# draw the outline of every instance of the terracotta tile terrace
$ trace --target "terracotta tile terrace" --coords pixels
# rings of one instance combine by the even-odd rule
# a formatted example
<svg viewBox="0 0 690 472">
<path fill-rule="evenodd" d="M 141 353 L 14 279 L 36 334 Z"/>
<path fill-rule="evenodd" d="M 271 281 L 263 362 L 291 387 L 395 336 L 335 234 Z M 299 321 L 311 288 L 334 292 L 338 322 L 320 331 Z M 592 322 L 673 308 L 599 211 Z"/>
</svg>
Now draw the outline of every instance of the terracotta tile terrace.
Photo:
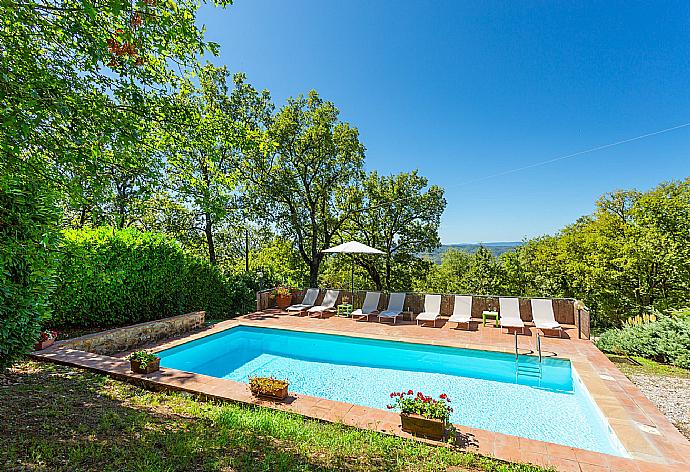
<svg viewBox="0 0 690 472">
<path fill-rule="evenodd" d="M 565 446 L 456 425 L 458 448 L 508 461 L 548 466 L 564 471 L 690 471 L 690 443 L 666 418 L 588 339 L 578 339 L 575 325 L 564 325 L 566 337 L 560 339 L 540 337 L 543 355 L 568 359 L 586 386 L 592 398 L 631 457 L 623 458 Z M 398 413 L 292 393 L 286 402 L 272 402 L 253 398 L 246 384 L 167 368 L 148 375 L 133 374 L 122 353 L 113 356 L 99 355 L 69 348 L 63 344 L 34 354 L 35 358 L 81 367 L 131 381 L 142 383 L 151 388 L 187 391 L 212 398 L 258 405 L 297 413 L 313 418 L 405 437 L 411 437 L 401 430 Z M 290 315 L 278 309 L 268 309 L 214 325 L 199 332 L 157 345 L 153 350 L 162 350 L 239 325 L 263 327 L 419 343 L 514 353 L 515 338 L 489 322 L 483 327 L 481 320 L 469 330 L 455 329 L 455 323 L 440 322 L 437 327 L 419 326 L 409 319 L 395 324 L 353 320 L 339 317 L 313 318 Z M 525 354 L 536 351 L 537 336 L 535 328 L 528 325 L 524 335 L 518 335 L 520 353 Z"/>
</svg>

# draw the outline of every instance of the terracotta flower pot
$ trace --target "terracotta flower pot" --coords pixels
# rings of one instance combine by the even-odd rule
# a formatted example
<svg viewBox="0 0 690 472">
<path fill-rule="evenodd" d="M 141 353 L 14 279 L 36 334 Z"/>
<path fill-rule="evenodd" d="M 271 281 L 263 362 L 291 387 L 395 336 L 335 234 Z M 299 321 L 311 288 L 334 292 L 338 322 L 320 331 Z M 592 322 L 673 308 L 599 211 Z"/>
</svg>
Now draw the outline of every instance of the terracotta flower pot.
<svg viewBox="0 0 690 472">
<path fill-rule="evenodd" d="M 45 349 L 50 346 L 54 344 L 55 340 L 56 339 L 50 339 L 46 340 L 37 342 L 34 346 L 34 350 L 38 351 L 39 350 Z"/>
<path fill-rule="evenodd" d="M 441 440 L 444 438 L 446 430 L 446 424 L 444 420 L 426 418 L 420 415 L 401 413 L 402 430 L 411 434 L 437 440 Z"/>
<path fill-rule="evenodd" d="M 259 390 L 252 391 L 252 394 L 258 397 L 267 398 L 275 400 L 279 400 L 281 401 L 285 399 L 288 395 L 288 385 L 286 385 L 279 391 L 274 393 L 270 393 Z"/>
<path fill-rule="evenodd" d="M 277 295 L 275 299 L 276 301 L 276 306 L 281 309 L 284 309 L 291 305 L 292 298 L 292 294 L 287 294 L 289 295 Z"/>
<path fill-rule="evenodd" d="M 131 370 L 135 373 L 144 374 L 148 374 L 159 370 L 160 366 L 160 358 L 158 358 L 153 361 L 148 362 L 145 368 L 143 368 L 140 361 L 134 360 L 130 360 Z"/>
</svg>

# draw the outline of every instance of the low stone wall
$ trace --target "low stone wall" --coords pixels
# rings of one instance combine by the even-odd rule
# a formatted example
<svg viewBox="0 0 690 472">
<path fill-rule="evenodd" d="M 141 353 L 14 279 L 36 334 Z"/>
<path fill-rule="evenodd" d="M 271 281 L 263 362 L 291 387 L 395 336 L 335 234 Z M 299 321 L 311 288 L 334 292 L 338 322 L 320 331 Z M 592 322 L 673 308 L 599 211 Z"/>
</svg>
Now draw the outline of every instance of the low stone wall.
<svg viewBox="0 0 690 472">
<path fill-rule="evenodd" d="M 63 347 L 104 355 L 109 355 L 119 352 L 131 350 L 146 343 L 153 342 L 191 331 L 202 326 L 205 319 L 205 311 L 195 312 L 129 326 L 95 333 L 66 341 L 60 344 Z"/>
<path fill-rule="evenodd" d="M 590 338 L 590 313 L 586 310 L 577 311 L 574 306 L 575 299 L 565 298 L 553 298 L 552 303 L 555 320 L 560 323 L 580 326 L 580 337 L 586 339 Z M 472 295 L 473 299 L 472 308 L 472 317 L 479 319 L 483 311 L 491 309 L 496 310 L 499 305 L 498 296 L 488 295 Z M 424 293 L 415 293 L 407 292 L 404 307 L 408 313 L 419 313 L 424 311 Z M 275 300 L 269 296 L 272 290 L 268 289 L 257 293 L 257 311 L 261 311 L 275 306 Z M 532 321 L 532 312 L 530 298 L 519 297 L 520 312 L 522 320 L 528 322 Z M 454 294 L 442 294 L 441 308 L 440 313 L 445 316 L 449 316 L 453 313 Z M 354 307 L 362 307 L 366 291 L 354 291 Z M 388 299 L 388 294 L 382 293 L 379 302 L 378 309 L 383 310 L 387 307 Z M 292 303 L 300 303 L 306 290 L 293 292 Z M 337 303 L 341 303 L 343 297 L 350 298 L 350 291 L 342 290 Z M 316 304 L 320 303 L 324 296 L 326 289 L 321 289 Z"/>
</svg>

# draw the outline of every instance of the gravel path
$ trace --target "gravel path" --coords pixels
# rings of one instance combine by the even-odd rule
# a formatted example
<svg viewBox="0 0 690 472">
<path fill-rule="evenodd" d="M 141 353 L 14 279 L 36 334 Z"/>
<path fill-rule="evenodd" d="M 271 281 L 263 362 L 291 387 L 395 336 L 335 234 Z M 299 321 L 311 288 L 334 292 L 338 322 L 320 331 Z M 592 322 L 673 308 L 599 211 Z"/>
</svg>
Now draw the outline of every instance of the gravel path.
<svg viewBox="0 0 690 472">
<path fill-rule="evenodd" d="M 639 374 L 629 375 L 630 378 L 640 389 L 659 409 L 684 435 L 690 439 L 690 378 L 667 377 L 651 376 Z"/>
</svg>

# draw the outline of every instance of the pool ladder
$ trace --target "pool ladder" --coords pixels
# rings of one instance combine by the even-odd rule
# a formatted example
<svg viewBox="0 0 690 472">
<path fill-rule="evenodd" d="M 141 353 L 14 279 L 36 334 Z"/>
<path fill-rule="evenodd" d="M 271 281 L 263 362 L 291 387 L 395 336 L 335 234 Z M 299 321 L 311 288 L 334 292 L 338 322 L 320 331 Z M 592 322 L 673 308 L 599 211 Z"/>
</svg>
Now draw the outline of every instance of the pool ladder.
<svg viewBox="0 0 690 472">
<path fill-rule="evenodd" d="M 541 341 L 539 333 L 537 333 L 537 349 L 539 362 L 536 366 L 534 363 L 524 364 L 520 364 L 520 355 L 519 353 L 517 331 L 515 334 L 515 351 L 516 373 L 516 381 L 521 376 L 535 378 L 541 380 L 542 376 L 542 360 Z M 525 357 L 529 358 L 529 356 L 525 354 Z"/>
</svg>

